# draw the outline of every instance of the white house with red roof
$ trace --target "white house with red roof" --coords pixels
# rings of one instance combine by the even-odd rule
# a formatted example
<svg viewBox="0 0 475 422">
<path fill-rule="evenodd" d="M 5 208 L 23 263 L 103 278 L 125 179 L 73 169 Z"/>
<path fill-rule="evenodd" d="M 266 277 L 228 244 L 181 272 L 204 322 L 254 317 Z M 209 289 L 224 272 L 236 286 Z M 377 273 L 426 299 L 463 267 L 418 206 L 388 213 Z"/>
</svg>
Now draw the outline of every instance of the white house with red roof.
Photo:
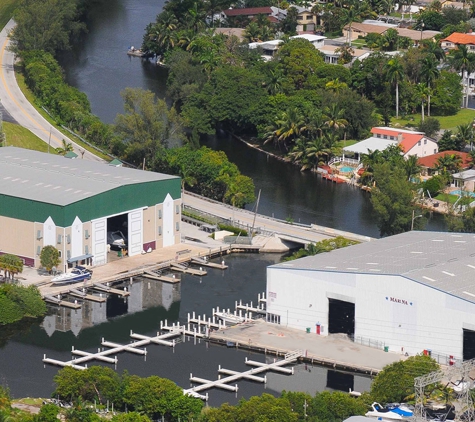
<svg viewBox="0 0 475 422">
<path fill-rule="evenodd" d="M 399 145 L 405 158 L 414 155 L 420 158 L 438 153 L 438 145 L 435 140 L 427 136 L 422 132 L 418 132 L 396 128 L 382 127 L 373 127 L 371 131 L 372 136 L 362 141 L 350 146 L 342 148 L 344 155 L 355 155 L 358 162 L 362 154 L 367 154 L 371 151 L 382 151 L 392 145 Z"/>
</svg>

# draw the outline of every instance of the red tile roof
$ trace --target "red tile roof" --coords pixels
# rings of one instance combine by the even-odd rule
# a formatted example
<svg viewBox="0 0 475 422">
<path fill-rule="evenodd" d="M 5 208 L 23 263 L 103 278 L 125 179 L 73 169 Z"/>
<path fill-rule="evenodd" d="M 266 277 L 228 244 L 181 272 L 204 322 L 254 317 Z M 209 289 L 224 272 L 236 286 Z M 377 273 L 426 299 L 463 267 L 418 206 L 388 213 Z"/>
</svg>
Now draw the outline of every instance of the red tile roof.
<svg viewBox="0 0 475 422">
<path fill-rule="evenodd" d="M 419 165 L 428 168 L 434 168 L 436 165 L 438 159 L 446 155 L 459 155 L 462 159 L 462 168 L 465 169 L 471 166 L 472 161 L 469 154 L 465 152 L 455 151 L 449 150 L 451 151 L 445 151 L 441 152 L 431 155 L 420 158 L 418 160 Z"/>
<path fill-rule="evenodd" d="M 448 37 L 440 41 L 446 41 L 451 42 L 455 44 L 475 44 L 475 35 L 471 34 L 456 33 L 453 33 Z"/>
<path fill-rule="evenodd" d="M 258 7 L 254 8 L 244 8 L 228 9 L 223 11 L 226 16 L 255 16 L 261 14 L 271 15 L 272 11 L 271 7 Z"/>
<path fill-rule="evenodd" d="M 389 136 L 393 136 L 395 141 L 399 141 L 399 145 L 401 146 L 404 153 L 410 151 L 420 140 L 424 138 L 424 134 L 420 132 L 412 132 L 405 130 L 400 130 L 395 128 L 373 127 L 370 131 L 377 136 L 377 134 Z M 402 140 L 399 140 L 401 136 Z"/>
</svg>

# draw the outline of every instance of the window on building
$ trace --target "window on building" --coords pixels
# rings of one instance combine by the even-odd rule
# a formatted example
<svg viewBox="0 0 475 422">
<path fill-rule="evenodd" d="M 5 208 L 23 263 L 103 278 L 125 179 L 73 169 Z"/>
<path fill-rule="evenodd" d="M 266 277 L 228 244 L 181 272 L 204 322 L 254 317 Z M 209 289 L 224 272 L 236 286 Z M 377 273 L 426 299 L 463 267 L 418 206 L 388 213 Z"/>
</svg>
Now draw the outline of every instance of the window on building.
<svg viewBox="0 0 475 422">
<path fill-rule="evenodd" d="M 89 246 L 87 245 L 85 245 L 85 254 L 88 255 L 89 253 Z"/>
<path fill-rule="evenodd" d="M 394 140 L 394 136 L 390 136 L 390 140 Z"/>
<path fill-rule="evenodd" d="M 433 153 L 436 154 L 437 152 L 437 150 L 435 148 Z"/>
<path fill-rule="evenodd" d="M 427 143 L 427 139 L 424 139 L 424 145 L 428 144 Z"/>
<path fill-rule="evenodd" d="M 176 222 L 176 231 L 179 231 L 180 230 L 179 223 L 180 222 Z"/>
<path fill-rule="evenodd" d="M 57 243 L 60 244 L 62 243 L 62 236 L 60 233 L 57 238 Z"/>
<path fill-rule="evenodd" d="M 421 146 L 421 141 L 418 141 L 418 146 Z"/>
<path fill-rule="evenodd" d="M 162 219 L 162 211 L 160 208 L 158 211 L 158 218 L 161 219 Z"/>
<path fill-rule="evenodd" d="M 41 230 L 37 230 L 37 238 L 38 240 L 42 239 L 42 232 Z"/>
<path fill-rule="evenodd" d="M 380 134 L 376 134 L 376 136 L 377 138 L 381 138 L 381 135 Z"/>
<path fill-rule="evenodd" d="M 41 253 L 41 246 L 37 246 L 37 253 L 35 253 L 39 256 Z"/>
<path fill-rule="evenodd" d="M 276 324 L 280 324 L 281 323 L 279 315 L 271 314 L 272 313 L 267 313 L 267 322 Z"/>
<path fill-rule="evenodd" d="M 67 238 L 67 243 L 70 244 L 71 242 L 71 237 L 68 233 Z"/>
<path fill-rule="evenodd" d="M 60 259 L 62 256 L 62 251 L 59 250 L 58 252 L 59 254 Z"/>
<path fill-rule="evenodd" d="M 71 257 L 71 251 L 69 250 L 67 250 L 67 259 L 70 259 Z"/>
<path fill-rule="evenodd" d="M 176 214 L 179 214 L 180 210 L 180 209 L 179 205 L 175 205 L 175 210 Z"/>
<path fill-rule="evenodd" d="M 90 237 L 89 232 L 88 230 L 85 230 L 85 239 L 88 239 Z"/>
<path fill-rule="evenodd" d="M 161 236 L 162 234 L 162 226 L 158 226 L 158 235 Z"/>
<path fill-rule="evenodd" d="M 307 18 L 307 20 L 311 20 L 314 18 L 310 15 L 308 15 Z"/>
<path fill-rule="evenodd" d="M 388 136 L 386 135 L 383 136 L 384 139 L 388 139 Z"/>
</svg>

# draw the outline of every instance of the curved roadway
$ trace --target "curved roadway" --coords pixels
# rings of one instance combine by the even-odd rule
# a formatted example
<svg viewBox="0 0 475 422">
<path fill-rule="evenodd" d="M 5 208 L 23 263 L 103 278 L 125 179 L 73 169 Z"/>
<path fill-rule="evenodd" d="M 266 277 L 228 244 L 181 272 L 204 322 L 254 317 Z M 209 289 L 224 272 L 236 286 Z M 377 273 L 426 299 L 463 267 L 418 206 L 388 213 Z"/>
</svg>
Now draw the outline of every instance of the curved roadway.
<svg viewBox="0 0 475 422">
<path fill-rule="evenodd" d="M 10 42 L 8 35 L 14 26 L 13 20 L 10 20 L 0 33 L 0 100 L 4 108 L 18 124 L 28 129 L 42 140 L 54 148 L 62 147 L 62 141 L 63 139 L 72 144 L 75 152 L 80 158 L 82 155 L 82 151 L 85 151 L 84 158 L 89 160 L 102 161 L 103 160 L 77 144 L 54 127 L 33 107 L 20 90 L 14 72 L 14 67 L 15 55 L 8 49 Z"/>
</svg>

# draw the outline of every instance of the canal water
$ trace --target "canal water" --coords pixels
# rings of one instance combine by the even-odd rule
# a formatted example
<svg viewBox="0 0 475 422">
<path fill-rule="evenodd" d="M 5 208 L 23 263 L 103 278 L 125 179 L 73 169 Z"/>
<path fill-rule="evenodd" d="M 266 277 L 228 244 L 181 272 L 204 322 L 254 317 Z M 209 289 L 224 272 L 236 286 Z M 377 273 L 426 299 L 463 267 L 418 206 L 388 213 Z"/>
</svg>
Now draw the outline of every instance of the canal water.
<svg viewBox="0 0 475 422">
<path fill-rule="evenodd" d="M 87 23 L 89 30 L 78 45 L 61 60 L 68 82 L 87 94 L 94 112 L 105 122 L 112 123 L 116 115 L 123 111 L 120 91 L 127 87 L 138 87 L 151 90 L 161 97 L 165 96 L 165 85 L 166 71 L 150 62 L 127 56 L 126 51 L 131 46 L 140 46 L 146 25 L 153 21 L 162 8 L 165 0 L 112 0 L 92 6 Z M 298 168 L 271 158 L 225 136 L 209 138 L 204 144 L 216 149 L 224 150 L 232 162 L 237 164 L 242 173 L 252 178 L 257 189 L 261 189 L 260 213 L 307 224 L 311 223 L 375 237 L 379 235 L 373 216 L 368 194 L 354 187 L 334 184 L 314 174 L 300 172 Z M 436 216 L 428 223 L 428 229 L 445 230 L 444 218 Z"/>
<path fill-rule="evenodd" d="M 44 354 L 51 359 L 71 360 L 71 347 L 91 352 L 97 351 L 102 339 L 123 344 L 130 342 L 130 329 L 139 334 L 154 335 L 158 329 L 161 320 L 186 322 L 188 313 L 193 311 L 210 316 L 213 307 L 232 308 L 236 299 L 255 302 L 259 293 L 265 291 L 265 277 L 266 267 L 280 261 L 280 256 L 273 254 L 234 254 L 225 258 L 228 269 L 224 271 L 212 269 L 203 277 L 184 275 L 181 283 L 174 285 L 151 280 L 135 281 L 129 288 L 131 295 L 127 300 L 114 296 L 105 304 L 86 302 L 80 310 L 52 307 L 43 322 L 12 333 L 0 329 L 0 384 L 7 385 L 14 397 L 48 397 L 54 389 L 53 378 L 59 368 L 48 365 L 44 366 L 42 360 Z M 263 362 L 266 358 L 262 355 L 216 345 L 209 345 L 205 342 L 189 339 L 185 342 L 177 344 L 174 349 L 163 346 L 149 345 L 146 360 L 141 356 L 126 352 L 119 355 L 117 369 L 119 373 L 125 370 L 132 374 L 147 376 L 155 375 L 171 379 L 183 388 L 189 387 L 190 372 L 195 376 L 212 380 L 217 378 L 218 365 L 228 369 L 243 371 L 249 369 L 244 363 L 246 357 Z M 301 364 L 295 367 L 295 375 L 291 376 L 268 373 L 268 385 L 245 381 L 239 382 L 239 393 L 216 390 L 209 390 L 210 404 L 216 406 L 224 402 L 236 403 L 240 399 L 267 392 L 276 395 L 285 390 L 314 392 L 330 389 L 365 391 L 371 385 L 368 377 L 338 372 L 319 367 Z"/>
</svg>

